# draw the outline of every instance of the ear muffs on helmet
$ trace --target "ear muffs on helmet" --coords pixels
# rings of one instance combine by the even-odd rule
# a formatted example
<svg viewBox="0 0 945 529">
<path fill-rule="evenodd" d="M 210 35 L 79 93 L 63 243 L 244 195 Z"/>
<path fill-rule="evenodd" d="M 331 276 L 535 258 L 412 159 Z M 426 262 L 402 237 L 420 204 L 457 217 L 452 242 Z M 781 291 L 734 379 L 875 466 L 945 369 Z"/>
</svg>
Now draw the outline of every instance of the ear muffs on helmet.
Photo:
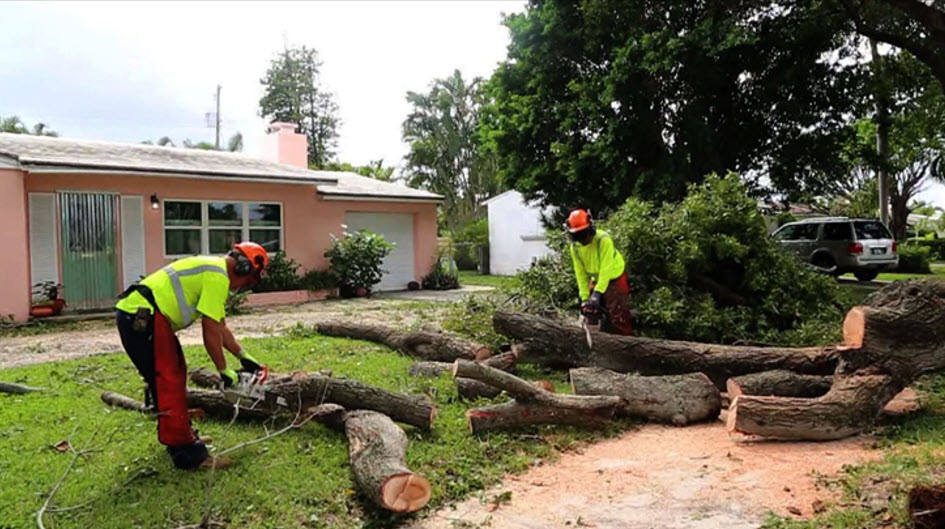
<svg viewBox="0 0 945 529">
<path fill-rule="evenodd" d="M 234 273 L 238 276 L 243 277 L 252 275 L 254 272 L 254 267 L 250 259 L 241 252 L 233 250 L 227 254 L 235 260 Z"/>
</svg>

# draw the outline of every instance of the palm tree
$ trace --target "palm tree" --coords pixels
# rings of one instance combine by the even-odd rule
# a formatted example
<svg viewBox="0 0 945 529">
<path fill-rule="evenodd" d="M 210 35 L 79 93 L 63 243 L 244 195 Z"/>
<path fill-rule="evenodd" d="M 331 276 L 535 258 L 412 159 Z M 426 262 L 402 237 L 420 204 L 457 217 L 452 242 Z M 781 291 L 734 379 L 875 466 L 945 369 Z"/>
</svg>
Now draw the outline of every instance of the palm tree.
<svg viewBox="0 0 945 529">
<path fill-rule="evenodd" d="M 231 152 L 241 152 L 243 148 L 243 136 L 239 131 L 232 136 L 230 138 L 227 143 L 227 150 Z"/>
<path fill-rule="evenodd" d="M 47 128 L 47 125 L 41 122 L 35 124 L 31 131 L 26 125 L 18 116 L 13 115 L 8 117 L 0 117 L 0 132 L 55 137 L 59 134 Z"/>
</svg>

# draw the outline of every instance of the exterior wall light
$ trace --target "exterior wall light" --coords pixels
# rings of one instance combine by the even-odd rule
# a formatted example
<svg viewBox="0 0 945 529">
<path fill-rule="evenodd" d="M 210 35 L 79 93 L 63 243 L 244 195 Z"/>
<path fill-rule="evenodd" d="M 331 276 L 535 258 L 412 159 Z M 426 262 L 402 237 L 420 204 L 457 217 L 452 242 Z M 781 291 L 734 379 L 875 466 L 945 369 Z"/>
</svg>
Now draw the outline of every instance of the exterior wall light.
<svg viewBox="0 0 945 529">
<path fill-rule="evenodd" d="M 150 202 L 152 210 L 158 210 L 160 207 L 160 202 L 156 194 L 152 194 L 150 198 Z"/>
</svg>

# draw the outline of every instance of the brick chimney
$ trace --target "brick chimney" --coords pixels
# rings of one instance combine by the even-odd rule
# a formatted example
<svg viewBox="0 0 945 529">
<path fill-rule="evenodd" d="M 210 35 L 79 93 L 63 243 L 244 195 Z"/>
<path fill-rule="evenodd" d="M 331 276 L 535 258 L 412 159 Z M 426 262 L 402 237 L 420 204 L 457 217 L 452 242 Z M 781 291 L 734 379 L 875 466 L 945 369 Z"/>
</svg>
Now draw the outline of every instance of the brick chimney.
<svg viewBox="0 0 945 529">
<path fill-rule="evenodd" d="M 276 162 L 303 168 L 308 168 L 307 157 L 307 136 L 296 132 L 297 124 L 282 122 L 271 122 L 263 144 L 263 158 Z"/>
</svg>

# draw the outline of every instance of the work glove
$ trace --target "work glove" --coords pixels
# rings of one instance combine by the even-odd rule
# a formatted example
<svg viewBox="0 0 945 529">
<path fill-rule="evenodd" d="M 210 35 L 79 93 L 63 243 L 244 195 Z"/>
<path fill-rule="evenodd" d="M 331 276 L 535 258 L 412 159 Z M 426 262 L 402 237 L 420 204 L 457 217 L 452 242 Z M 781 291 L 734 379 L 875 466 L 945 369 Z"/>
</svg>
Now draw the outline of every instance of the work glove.
<svg viewBox="0 0 945 529">
<path fill-rule="evenodd" d="M 219 372 L 221 378 L 223 382 L 224 387 L 228 388 L 237 384 L 239 380 L 238 375 L 236 371 L 230 368 L 227 368 Z"/>
<path fill-rule="evenodd" d="M 600 313 L 602 308 L 601 301 L 602 303 L 602 297 L 601 292 L 593 291 L 587 301 L 584 302 L 581 307 L 581 313 L 585 315 L 596 315 Z"/>
<path fill-rule="evenodd" d="M 254 358 L 247 353 L 241 352 L 239 359 L 240 361 L 242 370 L 247 372 L 254 373 L 258 371 L 262 370 L 262 365 Z"/>
</svg>

